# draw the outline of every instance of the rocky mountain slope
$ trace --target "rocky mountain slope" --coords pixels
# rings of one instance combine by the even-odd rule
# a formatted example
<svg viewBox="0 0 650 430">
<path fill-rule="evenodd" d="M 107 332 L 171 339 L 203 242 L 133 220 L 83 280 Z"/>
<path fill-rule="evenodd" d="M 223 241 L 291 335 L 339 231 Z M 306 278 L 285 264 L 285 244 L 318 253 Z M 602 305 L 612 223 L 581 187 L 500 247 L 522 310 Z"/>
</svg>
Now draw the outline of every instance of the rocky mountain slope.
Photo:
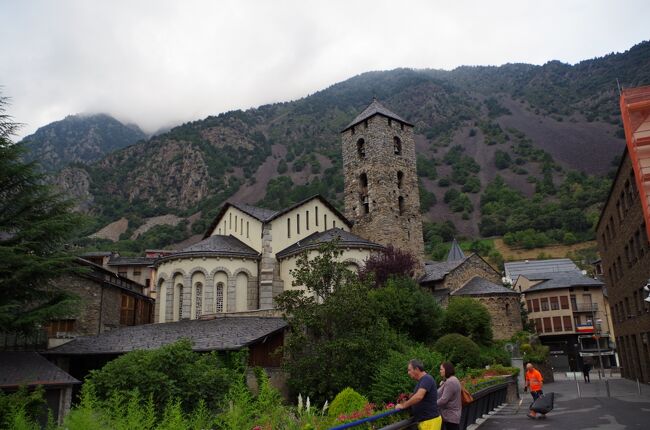
<svg viewBox="0 0 650 430">
<path fill-rule="evenodd" d="M 422 198 L 426 221 L 452 220 L 462 234 L 475 237 L 492 230 L 478 231 L 482 217 L 481 200 L 489 184 L 499 175 L 508 187 L 549 202 L 559 201 L 555 193 L 573 170 L 603 177 L 613 166 L 625 143 L 619 118 L 616 78 L 624 86 L 650 85 L 650 42 L 641 43 L 628 51 L 570 65 L 554 61 L 541 66 L 510 64 L 499 67 L 462 67 L 451 71 L 402 69 L 364 73 L 299 100 L 221 114 L 176 127 L 170 131 L 112 153 L 89 166 L 76 166 L 77 174 L 87 178 L 87 189 L 74 191 L 86 201 L 85 210 L 95 216 L 100 226 L 124 217 L 130 220 L 128 236 L 145 222 L 145 218 L 169 214 L 185 217 L 201 212 L 193 223 L 179 223 L 176 238 L 200 232 L 227 198 L 274 208 L 286 206 L 317 191 L 341 206 L 342 181 L 339 131 L 376 97 L 388 108 L 415 124 Z M 588 208 L 592 215 L 599 209 L 593 205 Z M 608 185 L 596 184 L 601 193 Z"/>
<path fill-rule="evenodd" d="M 72 163 L 87 163 L 99 160 L 107 154 L 135 143 L 146 138 L 146 134 L 135 125 L 125 125 L 108 115 L 104 114 L 97 114 L 93 115 L 71 115 L 62 120 L 54 122 L 38 129 L 35 133 L 26 137 L 22 141 L 30 151 L 27 155 L 28 160 L 38 160 L 44 169 L 50 171 L 58 170 Z"/>
</svg>

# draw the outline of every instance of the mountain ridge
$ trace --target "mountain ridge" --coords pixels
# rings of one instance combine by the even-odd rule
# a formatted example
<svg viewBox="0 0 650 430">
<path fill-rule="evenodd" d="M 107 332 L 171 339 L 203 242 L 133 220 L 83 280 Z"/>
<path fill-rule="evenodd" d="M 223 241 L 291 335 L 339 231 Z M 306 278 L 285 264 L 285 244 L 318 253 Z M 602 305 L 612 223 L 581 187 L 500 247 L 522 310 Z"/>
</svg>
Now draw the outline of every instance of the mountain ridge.
<svg viewBox="0 0 650 430">
<path fill-rule="evenodd" d="M 618 114 L 617 90 L 610 85 L 617 73 L 626 87 L 650 83 L 650 42 L 644 42 L 623 53 L 609 55 L 571 65 L 551 61 L 543 65 L 465 66 L 450 71 L 399 69 L 363 73 L 292 102 L 275 103 L 245 110 L 236 110 L 182 124 L 162 134 L 114 152 L 91 165 L 79 166 L 90 178 L 87 193 L 94 200 L 89 211 L 105 224 L 126 215 L 136 229 L 145 217 L 169 214 L 185 217 L 201 211 L 203 217 L 186 230 L 196 232 L 204 228 L 223 202 L 234 195 L 246 198 L 244 202 L 278 209 L 317 191 L 340 206 L 342 187 L 339 131 L 376 97 L 387 107 L 414 124 L 419 155 L 418 170 L 421 177 L 426 220 L 452 219 L 462 234 L 478 237 L 482 194 L 498 174 L 508 185 L 531 197 L 540 188 L 560 185 L 572 169 L 601 176 L 608 171 L 624 146 Z M 583 150 L 587 142 L 591 151 Z"/>
</svg>

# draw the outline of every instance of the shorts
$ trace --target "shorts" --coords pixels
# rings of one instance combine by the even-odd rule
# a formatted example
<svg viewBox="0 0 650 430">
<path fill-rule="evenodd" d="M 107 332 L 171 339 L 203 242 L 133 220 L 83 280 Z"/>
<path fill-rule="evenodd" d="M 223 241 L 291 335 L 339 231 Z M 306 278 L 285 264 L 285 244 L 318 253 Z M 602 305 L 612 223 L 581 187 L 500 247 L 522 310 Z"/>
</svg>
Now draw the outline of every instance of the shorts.
<svg viewBox="0 0 650 430">
<path fill-rule="evenodd" d="M 438 417 L 421 422 L 418 425 L 418 430 L 440 430 L 441 428 L 442 422 L 442 418 L 443 417 L 439 416 Z"/>
</svg>

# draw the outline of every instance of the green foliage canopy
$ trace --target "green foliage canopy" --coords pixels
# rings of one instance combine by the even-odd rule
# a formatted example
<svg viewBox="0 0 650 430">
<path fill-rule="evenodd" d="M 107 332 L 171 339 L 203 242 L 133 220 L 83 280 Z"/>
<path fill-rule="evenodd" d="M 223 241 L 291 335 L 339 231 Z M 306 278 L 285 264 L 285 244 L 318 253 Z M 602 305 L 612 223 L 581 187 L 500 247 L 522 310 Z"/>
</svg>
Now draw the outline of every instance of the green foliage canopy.
<svg viewBox="0 0 650 430">
<path fill-rule="evenodd" d="M 174 399 L 181 399 L 183 410 L 190 411 L 197 407 L 200 400 L 204 401 L 208 407 L 213 408 L 223 399 L 230 386 L 243 372 L 245 353 L 233 353 L 226 362 L 215 353 L 198 353 L 193 351 L 190 340 L 184 339 L 155 350 L 139 350 L 128 353 L 108 363 L 101 369 L 92 371 L 88 379 L 94 385 L 98 399 L 107 399 L 115 393 L 127 393 L 136 389 L 146 398 L 151 396 L 156 404 L 162 407 Z"/>
<path fill-rule="evenodd" d="M 491 326 L 491 318 L 487 308 L 475 299 L 467 297 L 452 297 L 447 308 L 443 325 L 444 332 L 462 334 L 477 343 L 487 345 L 492 342 L 493 336 Z"/>
</svg>

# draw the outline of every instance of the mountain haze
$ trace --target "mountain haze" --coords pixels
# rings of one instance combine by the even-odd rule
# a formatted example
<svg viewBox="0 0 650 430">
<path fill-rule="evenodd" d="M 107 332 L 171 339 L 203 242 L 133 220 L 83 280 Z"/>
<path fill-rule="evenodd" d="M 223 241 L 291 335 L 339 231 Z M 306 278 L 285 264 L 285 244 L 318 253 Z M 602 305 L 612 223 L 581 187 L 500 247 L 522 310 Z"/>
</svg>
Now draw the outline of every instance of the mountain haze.
<svg viewBox="0 0 650 430">
<path fill-rule="evenodd" d="M 570 65 L 554 61 L 543 65 L 509 64 L 498 67 L 461 67 L 451 71 L 399 69 L 364 73 L 297 101 L 267 105 L 244 111 L 233 111 L 178 126 L 167 132 L 109 154 L 100 160 L 58 179 L 65 189 L 82 176 L 88 185 L 74 194 L 92 202 L 83 207 L 97 219 L 98 227 L 125 216 L 130 220 L 129 233 L 144 223 L 144 218 L 168 214 L 192 218 L 193 223 L 180 223 L 175 239 L 202 231 L 220 206 L 228 198 L 272 208 L 280 208 L 317 192 L 341 206 L 342 181 L 339 131 L 376 97 L 388 108 L 414 124 L 425 221 L 452 220 L 463 235 L 480 236 L 481 197 L 489 184 L 499 175 L 507 186 L 529 197 L 546 187 L 560 186 L 572 170 L 602 177 L 612 169 L 625 144 L 619 117 L 617 80 L 626 87 L 650 84 L 650 42 L 643 42 L 627 51 Z M 550 191 L 538 198 L 557 200 Z"/>
</svg>

